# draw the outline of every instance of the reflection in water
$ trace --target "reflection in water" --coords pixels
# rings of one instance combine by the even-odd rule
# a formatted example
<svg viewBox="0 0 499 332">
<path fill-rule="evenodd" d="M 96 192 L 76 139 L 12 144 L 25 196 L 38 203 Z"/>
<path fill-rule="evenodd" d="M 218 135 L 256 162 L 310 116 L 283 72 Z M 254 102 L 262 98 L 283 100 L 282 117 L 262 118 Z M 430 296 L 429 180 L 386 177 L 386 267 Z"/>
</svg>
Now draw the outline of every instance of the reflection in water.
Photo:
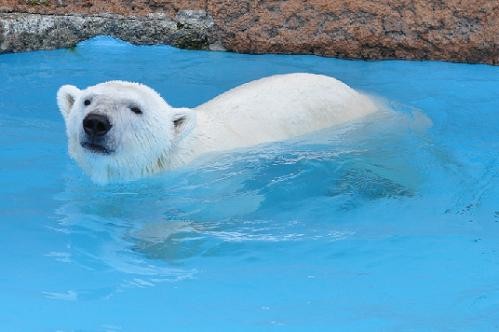
<svg viewBox="0 0 499 332">
<path fill-rule="evenodd" d="M 171 281 L 194 277 L 196 270 L 182 268 L 182 261 L 204 256 L 237 255 L 243 253 L 248 242 L 270 243 L 319 239 L 335 241 L 351 236 L 355 231 L 340 229 L 328 217 L 315 221 L 300 217 L 308 209 L 321 209 L 326 216 L 351 210 L 367 202 L 388 199 L 407 199 L 417 194 L 419 187 L 425 176 L 424 169 L 411 158 L 416 148 L 421 159 L 421 150 L 426 148 L 425 129 L 429 120 L 419 113 L 399 112 L 385 112 L 365 121 L 327 130 L 298 140 L 278 143 L 237 152 L 208 156 L 191 167 L 170 172 L 156 177 L 134 182 L 104 186 L 90 185 L 87 179 L 68 177 L 66 191 L 58 196 L 62 204 L 58 211 L 60 218 L 55 229 L 70 234 L 72 257 L 76 252 L 78 262 L 93 267 L 97 265 L 126 273 L 131 279 L 123 282 L 120 287 L 146 287 L 160 281 Z M 64 259 L 68 254 L 54 254 L 54 259 Z M 429 151 L 426 157 L 433 158 Z"/>
</svg>

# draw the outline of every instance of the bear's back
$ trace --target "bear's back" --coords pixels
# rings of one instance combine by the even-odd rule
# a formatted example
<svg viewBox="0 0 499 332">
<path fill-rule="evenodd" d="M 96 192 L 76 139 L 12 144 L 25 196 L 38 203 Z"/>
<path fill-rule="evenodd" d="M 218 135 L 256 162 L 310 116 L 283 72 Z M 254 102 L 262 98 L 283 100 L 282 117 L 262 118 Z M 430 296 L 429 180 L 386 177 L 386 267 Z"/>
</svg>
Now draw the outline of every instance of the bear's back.
<svg viewBox="0 0 499 332">
<path fill-rule="evenodd" d="M 277 75 L 250 82 L 237 87 L 224 93 L 204 104 L 197 107 L 200 131 L 205 131 L 212 141 L 213 149 L 229 149 L 251 145 L 287 139 L 357 119 L 376 110 L 376 105 L 370 98 L 357 92 L 345 84 L 333 78 L 322 75 L 298 73 L 294 74 Z"/>
</svg>

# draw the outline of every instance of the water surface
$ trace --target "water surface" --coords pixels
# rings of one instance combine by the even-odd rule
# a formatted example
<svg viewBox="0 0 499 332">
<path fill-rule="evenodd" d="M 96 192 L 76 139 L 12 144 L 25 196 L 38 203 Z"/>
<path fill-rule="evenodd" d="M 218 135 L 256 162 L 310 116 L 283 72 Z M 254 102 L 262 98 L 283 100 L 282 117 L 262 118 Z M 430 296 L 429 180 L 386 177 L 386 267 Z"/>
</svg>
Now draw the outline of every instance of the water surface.
<svg viewBox="0 0 499 332">
<path fill-rule="evenodd" d="M 351 61 L 311 56 L 253 55 L 179 50 L 164 46 L 134 46 L 102 36 L 80 44 L 75 49 L 0 55 L 0 265 L 0 327 L 7 331 L 499 331 L 499 68 L 490 66 L 427 62 L 389 61 Z M 67 156 L 64 124 L 55 104 L 55 93 L 61 84 L 74 84 L 81 88 L 107 80 L 118 79 L 142 82 L 156 89 L 174 106 L 195 106 L 234 86 L 263 76 L 293 72 L 331 74 L 354 88 L 384 99 L 394 112 L 301 138 L 208 158 L 183 169 L 132 183 L 103 186 L 94 185 Z M 432 120 L 431 128 L 418 125 L 423 117 Z"/>
</svg>

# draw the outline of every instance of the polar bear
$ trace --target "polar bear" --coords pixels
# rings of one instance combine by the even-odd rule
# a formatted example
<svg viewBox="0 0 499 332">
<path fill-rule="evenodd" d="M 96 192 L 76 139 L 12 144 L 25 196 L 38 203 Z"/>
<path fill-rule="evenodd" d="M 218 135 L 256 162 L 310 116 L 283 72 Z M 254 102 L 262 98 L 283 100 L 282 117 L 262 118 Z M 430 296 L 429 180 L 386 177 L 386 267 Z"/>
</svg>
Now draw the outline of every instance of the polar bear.
<svg viewBox="0 0 499 332">
<path fill-rule="evenodd" d="M 64 85 L 57 91 L 57 102 L 66 124 L 69 153 L 94 181 L 102 183 L 136 179 L 184 165 L 204 153 L 234 149 L 291 138 L 360 118 L 376 111 L 380 107 L 371 98 L 354 90 L 345 84 L 331 77 L 313 74 L 297 73 L 267 77 L 238 86 L 193 109 L 172 107 L 154 90 L 142 84 L 122 81 L 109 81 L 81 90 L 71 85 Z"/>
</svg>

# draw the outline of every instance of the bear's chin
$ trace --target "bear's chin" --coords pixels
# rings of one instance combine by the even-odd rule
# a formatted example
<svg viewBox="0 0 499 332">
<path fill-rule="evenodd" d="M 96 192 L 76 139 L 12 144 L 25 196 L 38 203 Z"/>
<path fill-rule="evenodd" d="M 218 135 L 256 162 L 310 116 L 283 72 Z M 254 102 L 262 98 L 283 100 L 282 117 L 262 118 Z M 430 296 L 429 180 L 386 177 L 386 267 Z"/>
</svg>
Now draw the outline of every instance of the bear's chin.
<svg viewBox="0 0 499 332">
<path fill-rule="evenodd" d="M 133 159 L 125 158 L 119 153 L 106 154 L 93 152 L 83 149 L 84 153 L 80 153 L 75 159 L 79 165 L 92 180 L 94 182 L 100 185 L 133 181 L 137 180 L 155 173 L 150 167 L 143 165 L 139 162 L 140 158 Z"/>
</svg>

